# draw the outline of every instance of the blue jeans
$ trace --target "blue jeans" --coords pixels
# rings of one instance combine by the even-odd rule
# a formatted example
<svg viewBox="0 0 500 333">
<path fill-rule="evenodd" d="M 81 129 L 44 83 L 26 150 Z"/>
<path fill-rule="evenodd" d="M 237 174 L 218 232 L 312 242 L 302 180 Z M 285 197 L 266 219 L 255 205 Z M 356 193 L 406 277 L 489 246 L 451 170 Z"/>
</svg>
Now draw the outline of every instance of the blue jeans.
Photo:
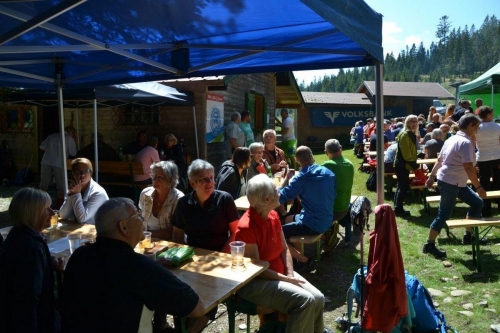
<svg viewBox="0 0 500 333">
<path fill-rule="evenodd" d="M 301 221 L 295 221 L 283 225 L 282 228 L 285 239 L 288 240 L 290 237 L 304 235 L 315 235 L 320 234 L 307 226 Z"/>
<path fill-rule="evenodd" d="M 451 215 L 454 207 L 456 204 L 456 198 L 458 198 L 470 206 L 466 216 L 471 217 L 478 218 L 482 216 L 483 200 L 473 191 L 468 187 L 460 187 L 438 180 L 438 188 L 440 192 L 441 198 L 437 216 L 436 217 L 431 224 L 430 228 L 436 231 L 440 232 L 444 225 Z"/>
</svg>

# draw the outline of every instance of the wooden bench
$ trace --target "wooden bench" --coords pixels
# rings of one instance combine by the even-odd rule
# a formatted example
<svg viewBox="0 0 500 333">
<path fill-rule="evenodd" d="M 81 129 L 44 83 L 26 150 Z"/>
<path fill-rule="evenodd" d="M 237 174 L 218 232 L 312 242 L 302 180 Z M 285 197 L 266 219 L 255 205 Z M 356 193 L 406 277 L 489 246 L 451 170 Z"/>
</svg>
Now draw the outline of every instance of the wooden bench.
<svg viewBox="0 0 500 333">
<path fill-rule="evenodd" d="M 481 257 L 480 246 L 480 236 L 479 227 L 487 227 L 486 231 L 495 226 L 500 226 L 500 217 L 490 217 L 492 218 L 470 219 L 450 220 L 446 222 L 448 228 L 473 228 L 472 239 L 472 245 L 473 263 L 477 268 L 478 272 L 482 271 Z M 500 191 L 490 191 L 493 192 L 500 192 Z"/>
<path fill-rule="evenodd" d="M 430 204 L 433 204 L 438 203 L 442 200 L 440 195 L 435 195 L 437 196 L 426 196 L 424 199 L 424 207 L 427 213 L 430 214 Z M 487 191 L 486 194 L 486 198 L 482 198 L 485 199 L 496 199 L 500 198 L 500 190 L 495 190 L 497 191 Z M 456 198 L 456 203 L 462 201 L 458 198 Z M 470 179 L 467 184 L 471 185 Z"/>
<path fill-rule="evenodd" d="M 319 234 L 317 235 L 302 235 L 294 236 L 290 237 L 290 242 L 297 243 L 301 243 L 301 253 L 304 254 L 304 244 L 316 244 L 316 254 L 318 263 L 320 262 L 321 256 L 321 239 L 324 234 Z M 336 234 L 338 234 L 339 227 L 337 219 L 332 222 L 332 228 L 336 228 Z M 350 202 L 352 203 L 359 197 L 355 195 L 351 195 Z"/>
<path fill-rule="evenodd" d="M 98 166 L 98 175 L 105 174 L 114 176 L 118 176 L 118 179 L 109 180 L 101 179 L 97 182 L 102 186 L 123 186 L 132 188 L 135 202 L 139 200 L 139 191 L 151 185 L 148 184 L 137 184 L 134 180 L 134 175 L 144 175 L 143 165 L 139 162 L 127 161 L 99 161 Z M 71 165 L 72 159 L 67 159 L 67 169 L 71 171 Z M 95 165 L 94 161 L 91 162 L 95 170 Z"/>
</svg>

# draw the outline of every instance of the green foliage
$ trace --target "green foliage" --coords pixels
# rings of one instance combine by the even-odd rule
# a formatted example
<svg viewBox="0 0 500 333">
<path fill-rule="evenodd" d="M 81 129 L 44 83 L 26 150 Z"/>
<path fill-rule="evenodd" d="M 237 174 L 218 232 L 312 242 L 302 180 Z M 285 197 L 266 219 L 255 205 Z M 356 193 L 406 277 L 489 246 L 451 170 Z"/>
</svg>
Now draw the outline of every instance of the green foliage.
<svg viewBox="0 0 500 333">
<path fill-rule="evenodd" d="M 441 17 L 437 26 L 436 35 L 440 39 L 438 43 L 432 43 L 427 50 L 422 42 L 418 47 L 414 44 L 401 51 L 397 57 L 393 54 L 387 54 L 384 63 L 384 80 L 400 82 L 434 82 L 443 83 L 452 79 L 474 79 L 500 61 L 500 21 L 494 15 L 486 17 L 481 27 L 477 30 L 474 25 L 450 30 L 451 24 L 448 16 Z M 367 67 L 348 70 L 340 69 L 338 74 L 316 79 L 307 86 L 303 81 L 299 85 L 301 91 L 331 92 L 355 92 L 364 81 L 375 81 L 374 67 Z"/>
</svg>

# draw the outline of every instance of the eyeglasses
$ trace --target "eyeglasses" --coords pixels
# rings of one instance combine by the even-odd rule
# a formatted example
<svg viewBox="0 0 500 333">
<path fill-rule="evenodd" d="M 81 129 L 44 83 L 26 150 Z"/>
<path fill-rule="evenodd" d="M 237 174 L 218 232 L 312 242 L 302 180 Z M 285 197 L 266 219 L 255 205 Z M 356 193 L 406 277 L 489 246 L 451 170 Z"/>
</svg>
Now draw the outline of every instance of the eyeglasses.
<svg viewBox="0 0 500 333">
<path fill-rule="evenodd" d="M 160 176 L 153 174 L 150 175 L 150 176 L 153 181 L 164 181 L 167 179 L 163 176 Z"/>
<path fill-rule="evenodd" d="M 86 169 L 84 170 L 74 170 L 71 172 L 75 175 L 79 175 L 90 174 L 91 172 L 91 170 L 90 169 Z"/>
<path fill-rule="evenodd" d="M 142 212 L 139 208 L 136 213 L 136 214 L 130 216 L 126 218 L 119 221 L 119 222 L 123 221 L 136 217 L 143 222 L 145 221 L 143 215 L 142 217 Z"/>
<path fill-rule="evenodd" d="M 206 184 L 214 182 L 214 177 L 207 177 L 203 178 L 202 178 L 195 181 L 199 184 Z"/>
</svg>

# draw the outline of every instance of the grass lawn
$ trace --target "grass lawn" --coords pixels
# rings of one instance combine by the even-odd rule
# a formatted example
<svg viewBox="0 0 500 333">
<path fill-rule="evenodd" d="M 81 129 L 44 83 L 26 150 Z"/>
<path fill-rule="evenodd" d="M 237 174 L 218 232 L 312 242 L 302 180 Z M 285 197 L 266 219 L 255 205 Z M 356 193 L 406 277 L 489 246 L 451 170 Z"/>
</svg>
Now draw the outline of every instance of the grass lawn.
<svg viewBox="0 0 500 333">
<path fill-rule="evenodd" d="M 461 245 L 461 239 L 464 229 L 451 229 L 452 238 L 448 238 L 443 230 L 438 240 L 440 248 L 446 250 L 451 267 L 445 267 L 442 261 L 421 253 L 422 247 L 426 240 L 430 224 L 437 213 L 437 205 L 431 206 L 431 215 L 427 215 L 416 197 L 414 202 L 408 194 L 406 209 L 411 210 L 412 218 L 397 218 L 398 232 L 405 269 L 411 274 L 417 276 L 422 283 L 428 288 L 433 288 L 442 291 L 445 295 L 441 297 L 434 297 L 434 302 L 439 304 L 438 308 L 444 313 L 448 323 L 460 332 L 491 332 L 490 325 L 499 322 L 499 317 L 495 310 L 500 311 L 499 286 L 500 262 L 500 232 L 496 226 L 486 236 L 490 244 L 482 247 L 483 253 L 483 273 L 477 273 L 472 263 L 471 246 Z M 376 193 L 367 191 L 365 183 L 369 175 L 356 170 L 352 194 L 366 196 L 371 200 L 373 209 L 376 205 Z M 359 251 L 354 253 L 342 251 L 338 247 L 330 256 L 336 256 L 335 260 L 345 266 L 345 273 L 353 273 L 352 266 L 359 266 Z M 345 296 L 344 290 L 338 290 L 339 296 L 335 292 L 328 294 L 327 290 L 336 283 L 336 274 L 322 264 L 320 275 L 325 271 L 330 271 L 332 280 L 320 278 L 317 285 L 329 297 L 340 298 L 332 303 L 338 304 Z M 461 203 L 456 205 L 452 219 L 464 218 L 467 211 L 467 205 Z M 351 149 L 346 149 L 343 154 L 354 163 L 357 170 L 361 160 L 355 157 Z M 466 290 L 472 292 L 466 296 L 453 297 L 449 293 L 455 289 Z M 473 314 L 470 318 L 458 312 L 465 310 L 463 304 L 472 303 L 474 307 L 470 310 Z M 320 164 L 326 159 L 325 154 L 319 153 L 314 155 L 316 162 Z M 365 231 L 365 256 L 367 258 L 369 245 L 369 235 Z M 477 303 L 484 300 L 488 302 L 488 308 L 478 307 Z M 392 204 L 393 197 L 386 194 L 384 203 Z M 374 213 L 370 218 L 370 224 L 373 229 L 374 223 Z M 499 215 L 499 211 L 494 209 L 494 215 Z"/>
</svg>

